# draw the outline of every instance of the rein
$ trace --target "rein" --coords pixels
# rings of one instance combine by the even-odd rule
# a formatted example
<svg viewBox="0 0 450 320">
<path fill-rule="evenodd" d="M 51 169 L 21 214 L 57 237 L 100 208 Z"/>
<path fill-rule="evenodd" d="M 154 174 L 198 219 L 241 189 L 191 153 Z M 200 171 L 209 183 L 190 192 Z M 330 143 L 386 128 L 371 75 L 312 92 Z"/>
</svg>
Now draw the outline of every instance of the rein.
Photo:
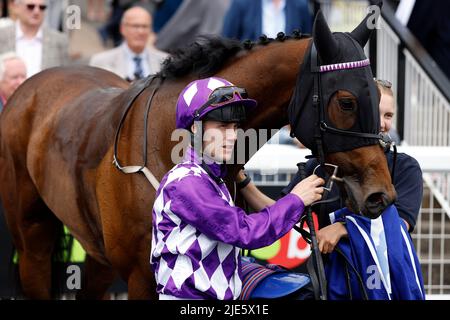
<svg viewBox="0 0 450 320">
<path fill-rule="evenodd" d="M 156 191 L 159 187 L 159 182 L 150 170 L 146 167 L 147 163 L 147 131 L 148 117 L 152 101 L 154 96 L 156 92 L 159 88 L 164 80 L 164 78 L 160 76 L 156 75 L 152 75 L 145 80 L 144 84 L 133 97 L 128 103 L 123 114 L 116 132 L 114 143 L 114 149 L 113 164 L 121 171 L 126 174 L 137 173 L 142 172 L 153 187 Z M 144 118 L 144 130 L 143 153 L 143 165 L 139 166 L 122 166 L 119 161 L 118 156 L 118 142 L 121 130 L 125 121 L 127 115 L 134 103 L 137 99 L 143 92 L 145 90 L 150 87 L 155 79 L 159 80 L 154 87 L 148 100 L 146 106 L 146 110 Z"/>
</svg>

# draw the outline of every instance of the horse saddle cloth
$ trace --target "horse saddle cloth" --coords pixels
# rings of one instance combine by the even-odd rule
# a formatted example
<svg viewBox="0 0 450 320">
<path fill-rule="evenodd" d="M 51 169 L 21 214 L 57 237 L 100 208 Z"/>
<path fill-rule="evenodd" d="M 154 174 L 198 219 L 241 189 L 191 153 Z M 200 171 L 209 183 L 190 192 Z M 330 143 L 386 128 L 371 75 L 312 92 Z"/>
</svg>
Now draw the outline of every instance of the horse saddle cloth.
<svg viewBox="0 0 450 320">
<path fill-rule="evenodd" d="M 306 299 L 313 299 L 313 292 L 311 288 L 311 284 L 310 277 L 305 274 L 291 272 L 279 266 L 271 264 L 263 265 L 256 263 L 254 258 L 248 257 L 241 257 L 243 283 L 242 284 L 242 289 L 239 300 L 260 299 L 265 299 L 288 298 L 305 300 Z"/>
</svg>

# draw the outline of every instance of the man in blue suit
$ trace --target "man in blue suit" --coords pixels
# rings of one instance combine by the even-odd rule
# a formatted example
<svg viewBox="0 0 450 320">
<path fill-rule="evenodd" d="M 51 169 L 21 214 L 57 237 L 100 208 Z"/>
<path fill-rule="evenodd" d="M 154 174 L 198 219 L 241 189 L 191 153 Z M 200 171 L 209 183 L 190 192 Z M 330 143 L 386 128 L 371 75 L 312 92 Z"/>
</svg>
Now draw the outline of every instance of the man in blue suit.
<svg viewBox="0 0 450 320">
<path fill-rule="evenodd" d="M 313 20 L 308 0 L 233 0 L 224 20 L 224 25 L 222 33 L 225 37 L 243 40 L 257 40 L 262 33 L 273 38 L 281 31 L 287 34 L 291 34 L 293 30 L 298 29 L 303 33 L 311 33 Z"/>
</svg>

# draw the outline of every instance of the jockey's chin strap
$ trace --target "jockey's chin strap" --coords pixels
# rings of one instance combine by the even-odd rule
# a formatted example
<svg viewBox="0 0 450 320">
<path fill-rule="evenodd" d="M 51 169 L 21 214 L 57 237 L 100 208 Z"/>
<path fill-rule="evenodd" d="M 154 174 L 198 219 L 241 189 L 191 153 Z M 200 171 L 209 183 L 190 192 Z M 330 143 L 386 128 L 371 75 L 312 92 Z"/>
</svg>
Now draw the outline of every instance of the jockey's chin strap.
<svg viewBox="0 0 450 320">
<path fill-rule="evenodd" d="M 126 174 L 137 173 L 142 172 L 153 187 L 156 191 L 159 187 L 159 182 L 150 170 L 146 167 L 147 163 L 147 131 L 148 117 L 152 101 L 155 94 L 158 89 L 164 80 L 163 76 L 154 75 L 148 77 L 143 85 L 134 96 L 128 103 L 123 114 L 116 132 L 114 144 L 114 153 L 113 164 L 121 171 Z M 146 110 L 144 118 L 144 126 L 143 149 L 143 165 L 139 166 L 122 166 L 119 161 L 118 156 L 118 142 L 121 129 L 125 121 L 127 115 L 132 106 L 137 99 L 142 93 L 145 89 L 149 88 L 155 79 L 159 80 L 154 87 L 147 102 L 146 106 Z"/>
</svg>

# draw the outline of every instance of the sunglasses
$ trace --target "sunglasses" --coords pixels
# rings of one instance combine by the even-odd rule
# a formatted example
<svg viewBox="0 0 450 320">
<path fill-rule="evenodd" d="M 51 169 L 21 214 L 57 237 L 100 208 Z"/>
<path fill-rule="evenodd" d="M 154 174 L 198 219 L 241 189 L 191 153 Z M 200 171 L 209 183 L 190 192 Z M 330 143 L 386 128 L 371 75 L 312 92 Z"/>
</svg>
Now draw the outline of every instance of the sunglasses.
<svg viewBox="0 0 450 320">
<path fill-rule="evenodd" d="M 248 97 L 247 91 L 243 88 L 238 87 L 234 86 L 226 86 L 217 88 L 211 92 L 206 103 L 201 106 L 197 111 L 195 115 L 197 117 L 209 106 L 217 107 L 225 104 L 231 102 L 238 101 L 243 99 L 247 99 Z M 234 98 L 237 96 L 239 99 Z"/>
<path fill-rule="evenodd" d="M 40 11 L 45 11 L 47 7 L 47 5 L 41 4 L 43 5 L 31 4 L 26 4 L 26 6 L 29 11 L 33 11 L 36 7 L 38 7 Z"/>
<path fill-rule="evenodd" d="M 375 82 L 383 87 L 388 89 L 392 88 L 392 83 L 386 80 L 378 79 L 374 78 Z"/>
</svg>

